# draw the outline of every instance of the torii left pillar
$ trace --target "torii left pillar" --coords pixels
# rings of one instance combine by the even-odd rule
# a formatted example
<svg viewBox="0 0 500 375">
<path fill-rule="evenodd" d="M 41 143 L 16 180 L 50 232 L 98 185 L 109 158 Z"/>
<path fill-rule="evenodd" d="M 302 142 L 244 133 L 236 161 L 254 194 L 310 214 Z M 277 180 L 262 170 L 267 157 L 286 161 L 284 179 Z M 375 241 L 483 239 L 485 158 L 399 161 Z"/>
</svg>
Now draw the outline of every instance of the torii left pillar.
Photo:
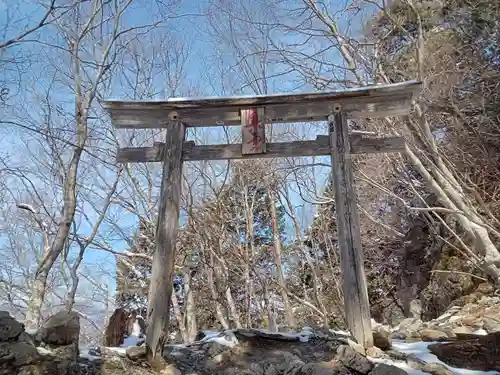
<svg viewBox="0 0 500 375">
<path fill-rule="evenodd" d="M 185 134 L 185 125 L 179 121 L 172 121 L 166 132 L 165 146 L 163 150 L 163 169 L 160 194 L 160 199 L 155 242 L 155 248 L 152 265 L 152 277 L 148 297 L 148 308 L 146 342 L 146 349 L 148 360 L 154 359 L 158 353 L 162 352 L 168 333 L 171 299 L 173 286 L 176 244 L 180 211 L 182 172 L 182 151 Z"/>
</svg>

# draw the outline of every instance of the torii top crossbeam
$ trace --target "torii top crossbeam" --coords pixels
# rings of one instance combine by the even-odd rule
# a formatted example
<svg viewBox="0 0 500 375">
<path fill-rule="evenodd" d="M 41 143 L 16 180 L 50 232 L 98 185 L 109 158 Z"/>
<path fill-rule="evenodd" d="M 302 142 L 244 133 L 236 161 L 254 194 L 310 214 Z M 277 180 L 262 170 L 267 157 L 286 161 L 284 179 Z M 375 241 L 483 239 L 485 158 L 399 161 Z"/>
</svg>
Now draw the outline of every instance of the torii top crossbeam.
<svg viewBox="0 0 500 375">
<path fill-rule="evenodd" d="M 165 100 L 145 101 L 131 101 L 107 100 L 102 102 L 104 107 L 111 116 L 113 124 L 116 128 L 165 128 L 173 120 L 180 120 L 190 127 L 220 126 L 241 125 L 241 109 L 265 107 L 265 119 L 260 119 L 270 123 L 285 123 L 315 121 L 324 121 L 333 110 L 332 106 L 338 103 L 342 105 L 342 110 L 350 118 L 397 116 L 408 114 L 413 95 L 420 90 L 420 84 L 416 80 L 388 85 L 377 85 L 336 91 L 248 96 L 196 98 L 173 98 Z"/>
</svg>

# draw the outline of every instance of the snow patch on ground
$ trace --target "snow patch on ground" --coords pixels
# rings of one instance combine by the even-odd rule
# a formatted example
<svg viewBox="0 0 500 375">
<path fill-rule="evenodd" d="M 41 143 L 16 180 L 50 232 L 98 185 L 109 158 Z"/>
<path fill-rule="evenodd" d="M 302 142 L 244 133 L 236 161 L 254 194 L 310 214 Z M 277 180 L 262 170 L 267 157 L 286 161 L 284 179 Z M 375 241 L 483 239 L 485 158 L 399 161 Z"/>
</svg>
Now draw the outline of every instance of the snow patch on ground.
<svg viewBox="0 0 500 375">
<path fill-rule="evenodd" d="M 126 348 L 134 346 L 139 346 L 143 341 L 144 343 L 144 335 L 141 330 L 141 327 L 137 319 L 133 322 L 133 327 L 131 335 L 125 338 L 123 344 L 119 346 L 122 348 Z"/>
<path fill-rule="evenodd" d="M 81 348 L 80 350 L 79 357 L 85 359 L 90 360 L 88 361 L 93 361 L 101 359 L 103 357 L 91 355 L 88 348 Z"/>
<path fill-rule="evenodd" d="M 123 344 L 120 345 L 121 348 L 126 348 L 134 346 L 138 346 L 139 338 L 140 337 L 133 335 L 127 336 L 124 340 Z"/>
</svg>

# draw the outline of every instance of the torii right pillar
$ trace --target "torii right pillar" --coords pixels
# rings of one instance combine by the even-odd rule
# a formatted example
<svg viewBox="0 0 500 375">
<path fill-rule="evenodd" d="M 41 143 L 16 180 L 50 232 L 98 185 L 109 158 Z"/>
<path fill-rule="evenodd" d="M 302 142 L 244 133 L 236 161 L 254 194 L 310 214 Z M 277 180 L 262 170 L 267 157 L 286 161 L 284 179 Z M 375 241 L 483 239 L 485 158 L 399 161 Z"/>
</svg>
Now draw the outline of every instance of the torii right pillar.
<svg viewBox="0 0 500 375">
<path fill-rule="evenodd" d="M 333 113 L 329 116 L 329 128 L 333 182 L 335 191 L 335 206 L 339 247 L 343 280 L 343 286 L 345 313 L 349 329 L 357 342 L 365 348 L 373 347 L 373 336 L 371 328 L 371 319 L 365 272 L 364 273 L 363 256 L 358 213 L 357 215 L 356 195 L 354 184 L 352 158 L 350 152 L 350 145 L 347 120 L 340 104 L 336 104 L 333 109 Z"/>
</svg>

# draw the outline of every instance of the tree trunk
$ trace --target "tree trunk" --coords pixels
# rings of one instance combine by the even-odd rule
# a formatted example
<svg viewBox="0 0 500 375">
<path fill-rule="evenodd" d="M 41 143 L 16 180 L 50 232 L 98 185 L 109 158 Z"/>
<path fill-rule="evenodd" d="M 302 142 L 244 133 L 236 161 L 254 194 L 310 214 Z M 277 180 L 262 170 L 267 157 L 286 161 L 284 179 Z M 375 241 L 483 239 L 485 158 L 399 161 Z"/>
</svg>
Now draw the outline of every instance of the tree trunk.
<svg viewBox="0 0 500 375">
<path fill-rule="evenodd" d="M 270 297 L 268 285 L 266 280 L 262 278 L 261 278 L 260 282 L 264 292 L 263 295 L 266 309 L 268 317 L 268 322 L 269 330 L 275 332 L 279 331 L 278 330 L 274 312 Z"/>
<path fill-rule="evenodd" d="M 245 320 L 245 328 L 252 328 L 251 315 L 251 305 L 252 285 L 250 275 L 250 264 L 249 247 L 244 245 L 245 250 L 245 254 L 244 274 L 245 286 L 244 307 L 244 311 L 246 315 Z"/>
<path fill-rule="evenodd" d="M 206 270 L 207 274 L 208 285 L 211 295 L 212 299 L 214 302 L 216 315 L 220 323 L 224 329 L 230 329 L 229 324 L 223 312 L 222 306 L 217 292 L 214 280 L 214 263 L 213 256 L 214 255 L 210 254 L 209 259 L 209 263 Z"/>
<path fill-rule="evenodd" d="M 328 312 L 323 302 L 323 297 L 321 292 L 322 288 L 321 282 L 315 270 L 315 265 L 311 261 L 303 242 L 301 234 L 300 229 L 293 205 L 289 197 L 287 191 L 285 195 L 285 200 L 290 213 L 290 215 L 294 228 L 296 239 L 297 244 L 303 254 L 304 258 L 310 269 L 313 285 L 314 294 L 317 304 L 323 315 L 326 325 L 328 321 Z M 306 288 L 304 288 L 304 299 L 308 300 Z"/>
<path fill-rule="evenodd" d="M 251 326 L 251 313 L 252 303 L 253 283 L 252 279 L 251 266 L 254 258 L 256 254 L 255 247 L 255 241 L 254 228 L 253 224 L 254 216 L 252 211 L 248 203 L 249 196 L 248 195 L 248 188 L 245 184 L 244 189 L 244 206 L 246 219 L 247 233 L 247 244 L 248 260 L 247 264 L 248 270 L 248 291 L 248 303 L 247 318 L 250 328 Z M 260 278 L 260 275 L 254 275 L 258 278 Z M 251 250 L 248 252 L 248 248 Z"/>
<path fill-rule="evenodd" d="M 282 266 L 281 247 L 281 240 L 280 235 L 277 215 L 276 208 L 276 200 L 274 192 L 272 188 L 268 188 L 268 192 L 270 203 L 270 208 L 273 230 L 274 243 L 273 250 L 274 260 L 276 267 L 276 273 L 278 281 L 280 285 L 285 286 L 285 280 L 283 274 Z M 280 288 L 280 292 L 283 302 L 284 306 L 285 320 L 287 325 L 291 328 L 295 328 L 295 319 L 291 307 L 288 296 L 284 288 Z"/>
<path fill-rule="evenodd" d="M 227 286 L 225 294 L 227 305 L 228 303 L 228 308 L 230 315 L 231 320 L 233 321 L 236 328 L 241 328 L 241 324 L 238 312 L 236 306 L 236 305 L 232 296 L 231 287 Z"/>
<path fill-rule="evenodd" d="M 191 282 L 191 269 L 187 269 L 184 275 L 184 293 L 186 306 L 185 310 L 186 328 L 186 333 L 187 343 L 191 343 L 194 342 L 198 331 L 197 329 L 196 310 L 196 306 L 194 300 L 193 292 L 190 284 Z"/>
<path fill-rule="evenodd" d="M 76 133 L 77 135 L 72 157 L 70 162 L 64 187 L 64 198 L 63 213 L 54 239 L 50 247 L 46 251 L 42 260 L 37 269 L 33 285 L 33 290 L 28 302 L 28 307 L 25 322 L 26 329 L 36 330 L 40 327 L 41 314 L 41 310 L 46 293 L 48 276 L 54 264 L 65 248 L 69 234 L 71 225 L 74 219 L 77 201 L 76 198 L 76 189 L 79 164 L 87 136 L 87 126 L 86 115 L 82 106 L 82 100 L 77 90 L 76 107 Z"/>
<path fill-rule="evenodd" d="M 174 315 L 178 324 L 179 331 L 184 344 L 188 342 L 188 335 L 187 335 L 185 323 L 183 315 L 179 305 L 175 291 L 173 291 L 171 298 L 171 300 L 174 312 Z"/>
<path fill-rule="evenodd" d="M 235 328 L 241 328 L 241 324 L 239 315 L 233 298 L 229 284 L 229 272 L 227 264 L 224 258 L 218 255 L 217 260 L 220 264 L 221 270 L 220 274 L 225 278 L 225 285 L 226 283 L 225 292 L 225 297 L 227 304 L 227 311 L 228 309 L 230 319 L 234 324 Z M 217 248 L 220 255 L 222 252 L 222 238 L 219 238 Z"/>
</svg>

